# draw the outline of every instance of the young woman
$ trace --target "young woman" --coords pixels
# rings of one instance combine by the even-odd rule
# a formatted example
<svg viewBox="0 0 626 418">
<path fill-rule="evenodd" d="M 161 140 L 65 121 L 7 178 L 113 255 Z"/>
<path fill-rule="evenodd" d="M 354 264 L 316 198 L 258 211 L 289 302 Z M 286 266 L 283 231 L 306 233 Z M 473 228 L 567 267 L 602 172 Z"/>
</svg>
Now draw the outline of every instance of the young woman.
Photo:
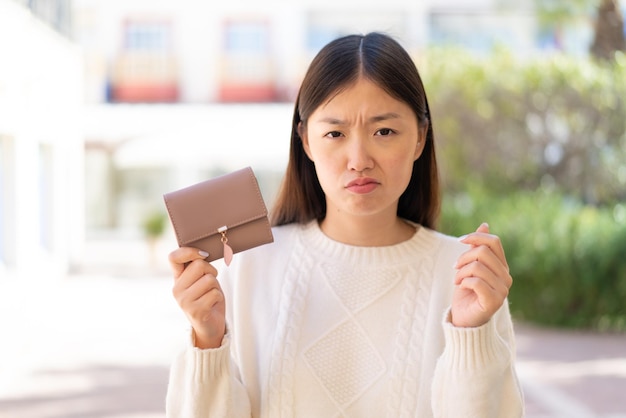
<svg viewBox="0 0 626 418">
<path fill-rule="evenodd" d="M 167 400 L 168 417 L 486 417 L 502 418 L 523 416 L 523 402 L 514 367 L 514 334 L 506 300 L 512 281 L 499 237 L 491 234 L 486 224 L 458 240 L 433 231 L 440 203 L 433 131 L 423 85 L 411 57 L 394 39 L 379 33 L 341 37 L 325 46 L 311 63 L 296 101 L 292 127 L 290 157 L 284 181 L 272 214 L 274 242 L 236 255 L 230 267 L 220 272 L 202 259 L 208 255 L 193 248 L 179 248 L 169 255 L 175 278 L 173 294 L 193 327 L 189 346 L 172 365 Z"/>
</svg>

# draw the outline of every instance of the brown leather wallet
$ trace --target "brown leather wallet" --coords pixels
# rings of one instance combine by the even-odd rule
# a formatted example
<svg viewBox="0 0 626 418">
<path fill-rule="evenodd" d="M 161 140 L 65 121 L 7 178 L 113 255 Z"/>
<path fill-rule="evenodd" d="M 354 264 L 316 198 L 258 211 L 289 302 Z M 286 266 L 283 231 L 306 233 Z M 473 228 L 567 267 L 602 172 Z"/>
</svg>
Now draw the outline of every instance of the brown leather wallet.
<svg viewBox="0 0 626 418">
<path fill-rule="evenodd" d="M 164 195 L 164 200 L 179 246 L 195 247 L 209 253 L 206 261 L 213 261 L 222 258 L 228 266 L 233 254 L 274 241 L 268 218 L 268 213 L 255 176 L 251 167 L 247 167 Z"/>
</svg>

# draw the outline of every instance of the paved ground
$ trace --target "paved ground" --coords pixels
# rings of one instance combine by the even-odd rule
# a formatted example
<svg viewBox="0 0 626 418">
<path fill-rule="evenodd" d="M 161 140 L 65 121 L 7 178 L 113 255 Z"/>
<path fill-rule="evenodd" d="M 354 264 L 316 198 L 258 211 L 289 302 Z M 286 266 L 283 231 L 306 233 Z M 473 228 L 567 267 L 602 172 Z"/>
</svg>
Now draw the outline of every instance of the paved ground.
<svg viewBox="0 0 626 418">
<path fill-rule="evenodd" d="M 162 418 L 169 363 L 183 341 L 187 323 L 170 295 L 171 280 L 161 267 L 143 277 L 125 267 L 100 275 L 91 272 L 51 282 L 44 277 L 24 279 L 0 278 L 0 418 Z M 626 418 L 626 336 L 546 330 L 517 324 L 518 370 L 525 392 L 528 418 Z"/>
<path fill-rule="evenodd" d="M 94 418 L 98 417 L 151 418 L 162 417 L 169 364 L 182 339 L 186 324 L 183 316 L 178 311 L 171 296 L 169 278 L 137 278 L 85 276 L 69 278 L 55 286 L 37 284 L 30 289 L 19 286 L 1 286 L 0 327 L 0 418 Z"/>
<path fill-rule="evenodd" d="M 599 335 L 595 333 L 543 329 L 518 324 L 516 328 L 518 351 L 517 369 L 524 388 L 528 418 L 626 418 L 626 335 Z"/>
</svg>

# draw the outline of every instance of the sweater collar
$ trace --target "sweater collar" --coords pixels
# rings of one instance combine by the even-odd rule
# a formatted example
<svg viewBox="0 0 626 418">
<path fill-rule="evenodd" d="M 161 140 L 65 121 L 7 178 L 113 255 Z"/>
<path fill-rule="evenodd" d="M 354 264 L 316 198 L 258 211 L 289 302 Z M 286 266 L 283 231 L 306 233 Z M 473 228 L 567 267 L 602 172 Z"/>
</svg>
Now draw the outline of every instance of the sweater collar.
<svg viewBox="0 0 626 418">
<path fill-rule="evenodd" d="M 375 247 L 354 246 L 338 242 L 325 235 L 321 230 L 318 222 L 314 220 L 302 226 L 303 230 L 302 239 L 307 251 L 316 252 L 318 257 L 323 258 L 340 260 L 344 262 L 356 263 L 362 265 L 386 263 L 391 264 L 413 262 L 419 257 L 432 255 L 434 250 L 439 246 L 436 233 L 428 228 L 409 222 L 412 225 L 416 227 L 416 231 L 410 239 L 394 245 Z"/>
</svg>

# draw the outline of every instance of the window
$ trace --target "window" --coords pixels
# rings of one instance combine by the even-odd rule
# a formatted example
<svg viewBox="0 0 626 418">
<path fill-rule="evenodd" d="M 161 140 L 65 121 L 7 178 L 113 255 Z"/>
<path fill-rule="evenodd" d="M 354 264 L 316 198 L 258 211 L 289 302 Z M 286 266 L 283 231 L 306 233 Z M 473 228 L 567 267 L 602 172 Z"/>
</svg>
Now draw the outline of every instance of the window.
<svg viewBox="0 0 626 418">
<path fill-rule="evenodd" d="M 223 28 L 223 42 L 221 58 L 218 64 L 220 68 L 220 75 L 219 100 L 225 102 L 265 102 L 272 101 L 276 98 L 274 64 L 271 52 L 270 25 L 264 18 L 250 20 L 246 19 L 239 20 L 235 19 L 225 21 Z"/>
<path fill-rule="evenodd" d="M 114 59 L 110 83 L 109 100 L 116 102 L 143 102 L 147 103 L 164 102 L 174 102 L 178 101 L 179 90 L 178 85 L 178 67 L 174 51 L 172 22 L 167 18 L 132 18 L 125 21 L 123 27 L 121 50 Z"/>
<path fill-rule="evenodd" d="M 131 51 L 151 51 L 156 52 L 161 51 L 166 52 L 171 49 L 171 25 L 167 22 L 153 22 L 127 21 L 125 25 L 124 38 L 124 49 Z"/>
<path fill-rule="evenodd" d="M 235 21 L 226 23 L 224 32 L 225 42 L 224 49 L 227 54 L 265 54 L 269 53 L 269 31 L 266 23 L 257 21 Z"/>
</svg>

